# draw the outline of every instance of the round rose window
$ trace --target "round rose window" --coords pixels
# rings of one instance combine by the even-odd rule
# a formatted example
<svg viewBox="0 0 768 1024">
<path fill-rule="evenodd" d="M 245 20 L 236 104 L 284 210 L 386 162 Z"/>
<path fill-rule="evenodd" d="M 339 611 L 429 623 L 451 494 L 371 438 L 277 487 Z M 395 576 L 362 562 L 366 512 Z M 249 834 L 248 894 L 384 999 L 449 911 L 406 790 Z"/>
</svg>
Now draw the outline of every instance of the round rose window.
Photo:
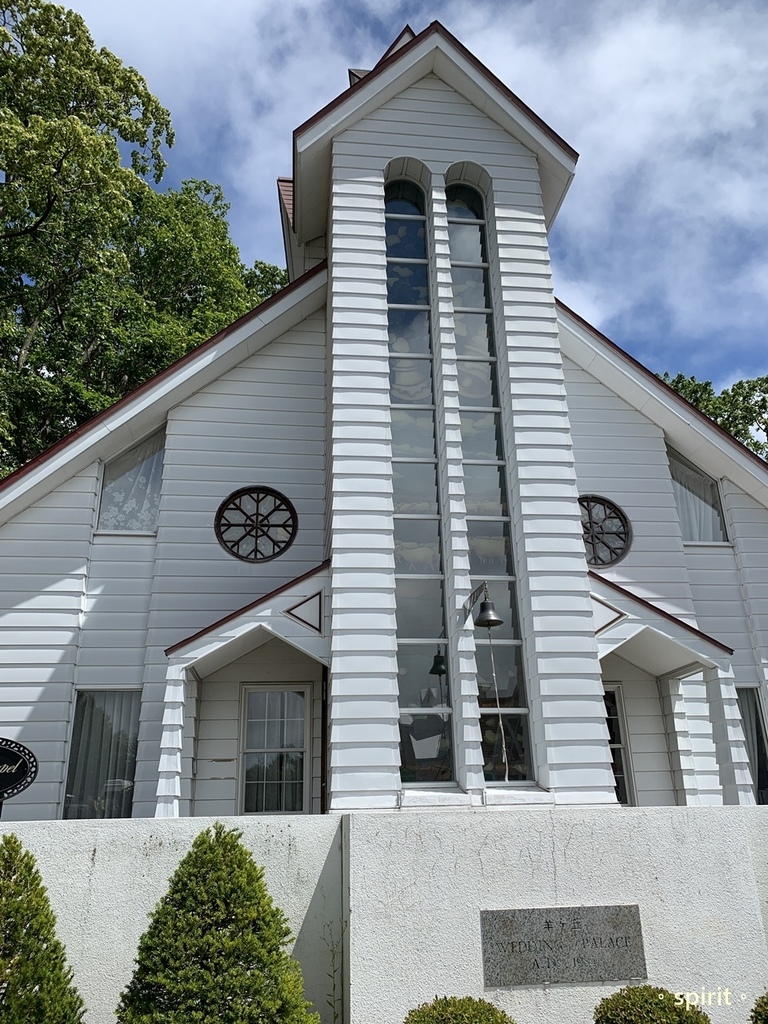
<svg viewBox="0 0 768 1024">
<path fill-rule="evenodd" d="M 216 513 L 215 524 L 216 536 L 223 547 L 233 556 L 249 562 L 268 561 L 281 555 L 293 543 L 297 530 L 297 514 L 289 500 L 277 491 L 266 487 L 248 487 L 234 492 L 221 505 Z"/>
<path fill-rule="evenodd" d="M 628 552 L 631 540 L 631 528 L 628 518 L 618 505 L 600 496 L 588 495 L 579 498 L 582 526 L 588 565 L 596 567 L 604 567 L 619 561 Z"/>
</svg>

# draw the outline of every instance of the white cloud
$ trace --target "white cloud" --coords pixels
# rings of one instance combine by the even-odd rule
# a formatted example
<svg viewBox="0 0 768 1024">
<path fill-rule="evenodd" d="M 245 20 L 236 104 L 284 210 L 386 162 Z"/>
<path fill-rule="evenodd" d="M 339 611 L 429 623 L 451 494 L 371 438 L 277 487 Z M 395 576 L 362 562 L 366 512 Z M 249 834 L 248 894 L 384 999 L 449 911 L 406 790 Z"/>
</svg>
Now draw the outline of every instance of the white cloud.
<svg viewBox="0 0 768 1024">
<path fill-rule="evenodd" d="M 122 0 L 72 0 L 98 41 L 143 71 L 156 95 L 172 110 L 179 140 L 171 173 L 220 179 L 233 206 L 233 232 L 246 258 L 282 259 L 273 179 L 291 170 L 291 131 L 346 86 L 346 66 L 370 66 L 408 19 L 417 32 L 436 16 L 583 155 L 553 236 L 556 287 L 561 297 L 653 366 L 714 377 L 738 362 L 750 376 L 766 370 L 768 223 L 765 183 L 768 171 L 768 25 L 762 0 L 703 4 L 700 0 L 652 0 L 628 5 L 624 0 L 517 2 L 446 0 L 431 6 L 411 0 L 385 5 L 369 0 L 255 2 L 250 0 Z"/>
</svg>

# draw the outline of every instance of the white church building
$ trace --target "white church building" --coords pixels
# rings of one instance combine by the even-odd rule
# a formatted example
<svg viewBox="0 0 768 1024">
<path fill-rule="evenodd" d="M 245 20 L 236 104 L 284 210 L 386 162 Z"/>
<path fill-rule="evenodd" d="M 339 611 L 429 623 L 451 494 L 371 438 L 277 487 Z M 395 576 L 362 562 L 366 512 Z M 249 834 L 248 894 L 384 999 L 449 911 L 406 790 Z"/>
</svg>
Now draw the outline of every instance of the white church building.
<svg viewBox="0 0 768 1024">
<path fill-rule="evenodd" d="M 286 834 L 309 849 L 338 846 L 346 1021 L 398 1023 L 407 1008 L 440 991 L 486 995 L 476 909 L 639 905 L 649 979 L 680 990 L 741 986 L 751 1001 L 768 981 L 768 809 L 768 734 L 768 466 L 554 296 L 547 236 L 576 170 L 577 153 L 436 21 L 417 35 L 406 28 L 373 69 L 350 71 L 350 87 L 293 132 L 293 176 L 277 182 L 290 285 L 0 484 L 0 736 L 28 746 L 41 765 L 35 783 L 2 807 L 2 823 L 40 851 L 58 836 L 145 841 L 177 826 L 155 820 L 235 816 L 267 860 Z M 603 988 L 556 984 L 500 987 L 497 1001 L 525 1024 L 546 1011 L 579 1021 Z M 746 1020 L 744 1013 L 716 1008 L 712 1020 Z M 299 866 L 284 876 L 288 904 Z M 397 994 L 386 1010 L 380 996 L 393 984 Z"/>
</svg>

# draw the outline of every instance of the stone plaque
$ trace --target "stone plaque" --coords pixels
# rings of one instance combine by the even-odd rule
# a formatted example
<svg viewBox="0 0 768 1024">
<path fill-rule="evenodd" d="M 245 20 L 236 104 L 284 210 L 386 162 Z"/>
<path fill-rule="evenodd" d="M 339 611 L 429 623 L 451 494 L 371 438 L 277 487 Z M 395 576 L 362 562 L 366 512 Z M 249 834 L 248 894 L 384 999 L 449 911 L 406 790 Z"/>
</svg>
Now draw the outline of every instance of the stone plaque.
<svg viewBox="0 0 768 1024">
<path fill-rule="evenodd" d="M 481 911 L 481 933 L 485 986 L 489 988 L 548 983 L 623 981 L 647 978 L 639 909 L 638 905 L 622 905 Z"/>
</svg>

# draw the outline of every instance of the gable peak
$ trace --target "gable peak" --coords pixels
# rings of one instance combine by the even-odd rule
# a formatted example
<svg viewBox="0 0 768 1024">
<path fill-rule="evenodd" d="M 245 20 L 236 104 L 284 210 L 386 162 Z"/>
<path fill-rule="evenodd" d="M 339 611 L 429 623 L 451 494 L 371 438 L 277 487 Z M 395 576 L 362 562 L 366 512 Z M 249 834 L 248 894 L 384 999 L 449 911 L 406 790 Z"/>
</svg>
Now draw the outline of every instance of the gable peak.
<svg viewBox="0 0 768 1024">
<path fill-rule="evenodd" d="M 406 25 L 392 43 L 387 49 L 377 63 L 376 67 L 392 54 L 413 40 L 417 36 L 407 22 Z"/>
</svg>

